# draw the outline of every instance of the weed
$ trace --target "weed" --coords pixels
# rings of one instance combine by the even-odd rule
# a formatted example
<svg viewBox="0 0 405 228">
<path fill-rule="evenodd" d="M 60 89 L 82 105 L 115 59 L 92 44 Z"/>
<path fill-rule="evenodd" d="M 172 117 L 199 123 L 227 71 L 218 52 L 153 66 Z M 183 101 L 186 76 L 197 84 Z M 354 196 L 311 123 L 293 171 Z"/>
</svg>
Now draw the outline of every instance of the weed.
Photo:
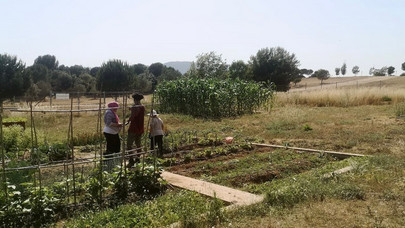
<svg viewBox="0 0 405 228">
<path fill-rule="evenodd" d="M 312 127 L 311 127 L 307 124 L 306 123 L 303 127 L 304 132 L 305 131 L 309 131 L 313 130 Z"/>
</svg>

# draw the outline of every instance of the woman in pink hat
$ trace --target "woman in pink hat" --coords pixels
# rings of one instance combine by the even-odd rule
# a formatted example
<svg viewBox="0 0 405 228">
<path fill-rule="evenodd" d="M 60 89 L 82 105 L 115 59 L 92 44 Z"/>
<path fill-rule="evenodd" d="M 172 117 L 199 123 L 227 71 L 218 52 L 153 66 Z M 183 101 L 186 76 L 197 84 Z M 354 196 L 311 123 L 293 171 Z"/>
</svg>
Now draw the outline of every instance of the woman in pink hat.
<svg viewBox="0 0 405 228">
<path fill-rule="evenodd" d="M 105 154 L 106 155 L 112 154 L 120 152 L 120 144 L 119 131 L 121 130 L 122 124 L 119 120 L 117 113 L 119 106 L 118 102 L 114 101 L 109 103 L 108 104 L 108 108 L 104 116 L 104 126 L 103 133 L 106 139 L 107 144 L 107 148 Z M 112 162 L 107 162 L 108 165 Z M 108 167 L 109 170 L 113 167 Z"/>
</svg>

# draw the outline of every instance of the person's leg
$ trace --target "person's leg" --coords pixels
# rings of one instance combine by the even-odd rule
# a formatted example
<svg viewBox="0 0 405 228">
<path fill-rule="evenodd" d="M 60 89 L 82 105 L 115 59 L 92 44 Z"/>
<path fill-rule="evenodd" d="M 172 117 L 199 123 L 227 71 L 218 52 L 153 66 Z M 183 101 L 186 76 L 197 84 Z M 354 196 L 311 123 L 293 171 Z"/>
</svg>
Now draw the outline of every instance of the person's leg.
<svg viewBox="0 0 405 228">
<path fill-rule="evenodd" d="M 136 135 L 134 133 L 128 132 L 127 139 L 127 149 L 128 151 L 132 150 L 132 146 L 135 139 L 136 139 Z M 132 157 L 131 156 L 128 160 L 128 165 L 126 165 L 130 168 L 133 167 L 133 166 L 135 162 L 134 163 L 134 158 Z M 135 152 L 131 151 L 133 152 L 129 152 L 127 153 L 132 154 Z"/>
<path fill-rule="evenodd" d="M 153 150 L 155 145 L 155 136 L 151 136 L 151 137 L 150 141 L 151 139 L 150 143 L 151 141 L 150 148 L 152 150 Z"/>
<path fill-rule="evenodd" d="M 127 144 L 126 146 L 127 150 L 131 150 L 132 148 L 132 146 L 136 136 L 134 133 L 128 132 L 127 139 Z"/>
<path fill-rule="evenodd" d="M 114 159 L 111 158 L 114 156 L 108 156 L 108 155 L 119 152 L 120 150 L 120 142 L 119 135 L 117 134 L 112 134 L 104 133 L 104 135 L 106 139 L 107 145 L 106 152 L 104 153 L 104 157 L 106 160 L 104 161 L 105 165 L 103 165 L 103 170 L 108 171 L 110 171 L 114 166 Z"/>
<path fill-rule="evenodd" d="M 136 153 L 138 153 L 142 152 L 142 147 L 141 149 L 142 143 L 141 145 L 142 138 L 142 134 L 136 134 L 135 137 L 135 143 L 137 148 Z M 140 162 L 140 155 L 136 155 L 135 158 L 135 162 L 138 163 Z"/>
<path fill-rule="evenodd" d="M 158 135 L 160 136 L 156 136 L 156 141 L 158 148 L 158 157 L 162 158 L 163 156 L 163 135 Z"/>
</svg>

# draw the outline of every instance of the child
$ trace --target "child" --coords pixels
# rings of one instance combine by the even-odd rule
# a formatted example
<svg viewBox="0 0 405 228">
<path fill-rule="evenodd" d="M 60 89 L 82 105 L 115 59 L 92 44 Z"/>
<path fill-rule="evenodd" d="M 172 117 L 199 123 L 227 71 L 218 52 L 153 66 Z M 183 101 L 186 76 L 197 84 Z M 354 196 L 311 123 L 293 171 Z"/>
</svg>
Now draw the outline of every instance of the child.
<svg viewBox="0 0 405 228">
<path fill-rule="evenodd" d="M 158 148 L 158 157 L 162 158 L 163 156 L 163 137 L 164 133 L 163 128 L 164 130 L 163 122 L 158 116 L 157 112 L 154 110 L 153 109 L 151 114 L 150 129 L 151 149 L 152 151 L 157 143 Z"/>
</svg>

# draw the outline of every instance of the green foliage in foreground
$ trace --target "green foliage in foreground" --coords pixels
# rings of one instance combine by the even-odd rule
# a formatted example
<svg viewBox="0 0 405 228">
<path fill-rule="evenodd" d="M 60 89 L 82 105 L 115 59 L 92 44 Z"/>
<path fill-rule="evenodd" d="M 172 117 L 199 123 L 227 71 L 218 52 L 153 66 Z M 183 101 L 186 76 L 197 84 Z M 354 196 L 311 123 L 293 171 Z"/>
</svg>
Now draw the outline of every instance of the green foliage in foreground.
<svg viewBox="0 0 405 228">
<path fill-rule="evenodd" d="M 145 201 L 130 205 L 130 204 L 119 206 L 117 208 L 81 215 L 71 219 L 66 223 L 66 227 L 160 227 L 167 226 L 178 221 L 184 227 L 205 227 L 214 225 L 223 218 L 222 212 L 218 209 L 222 207 L 222 202 L 217 199 L 208 199 L 194 192 L 184 191 L 178 192 L 171 192 L 152 201 Z"/>
<path fill-rule="evenodd" d="M 194 78 L 190 79 L 183 78 L 175 81 L 166 81 L 159 84 L 156 91 L 157 99 L 160 104 L 160 108 L 162 112 L 173 113 L 178 113 L 207 118 L 217 118 L 234 116 L 252 113 L 262 107 L 268 104 L 271 100 L 273 96 L 273 90 L 270 88 L 258 83 L 242 81 L 237 79 L 231 79 L 221 80 L 213 78 L 205 79 L 198 79 Z"/>
</svg>

